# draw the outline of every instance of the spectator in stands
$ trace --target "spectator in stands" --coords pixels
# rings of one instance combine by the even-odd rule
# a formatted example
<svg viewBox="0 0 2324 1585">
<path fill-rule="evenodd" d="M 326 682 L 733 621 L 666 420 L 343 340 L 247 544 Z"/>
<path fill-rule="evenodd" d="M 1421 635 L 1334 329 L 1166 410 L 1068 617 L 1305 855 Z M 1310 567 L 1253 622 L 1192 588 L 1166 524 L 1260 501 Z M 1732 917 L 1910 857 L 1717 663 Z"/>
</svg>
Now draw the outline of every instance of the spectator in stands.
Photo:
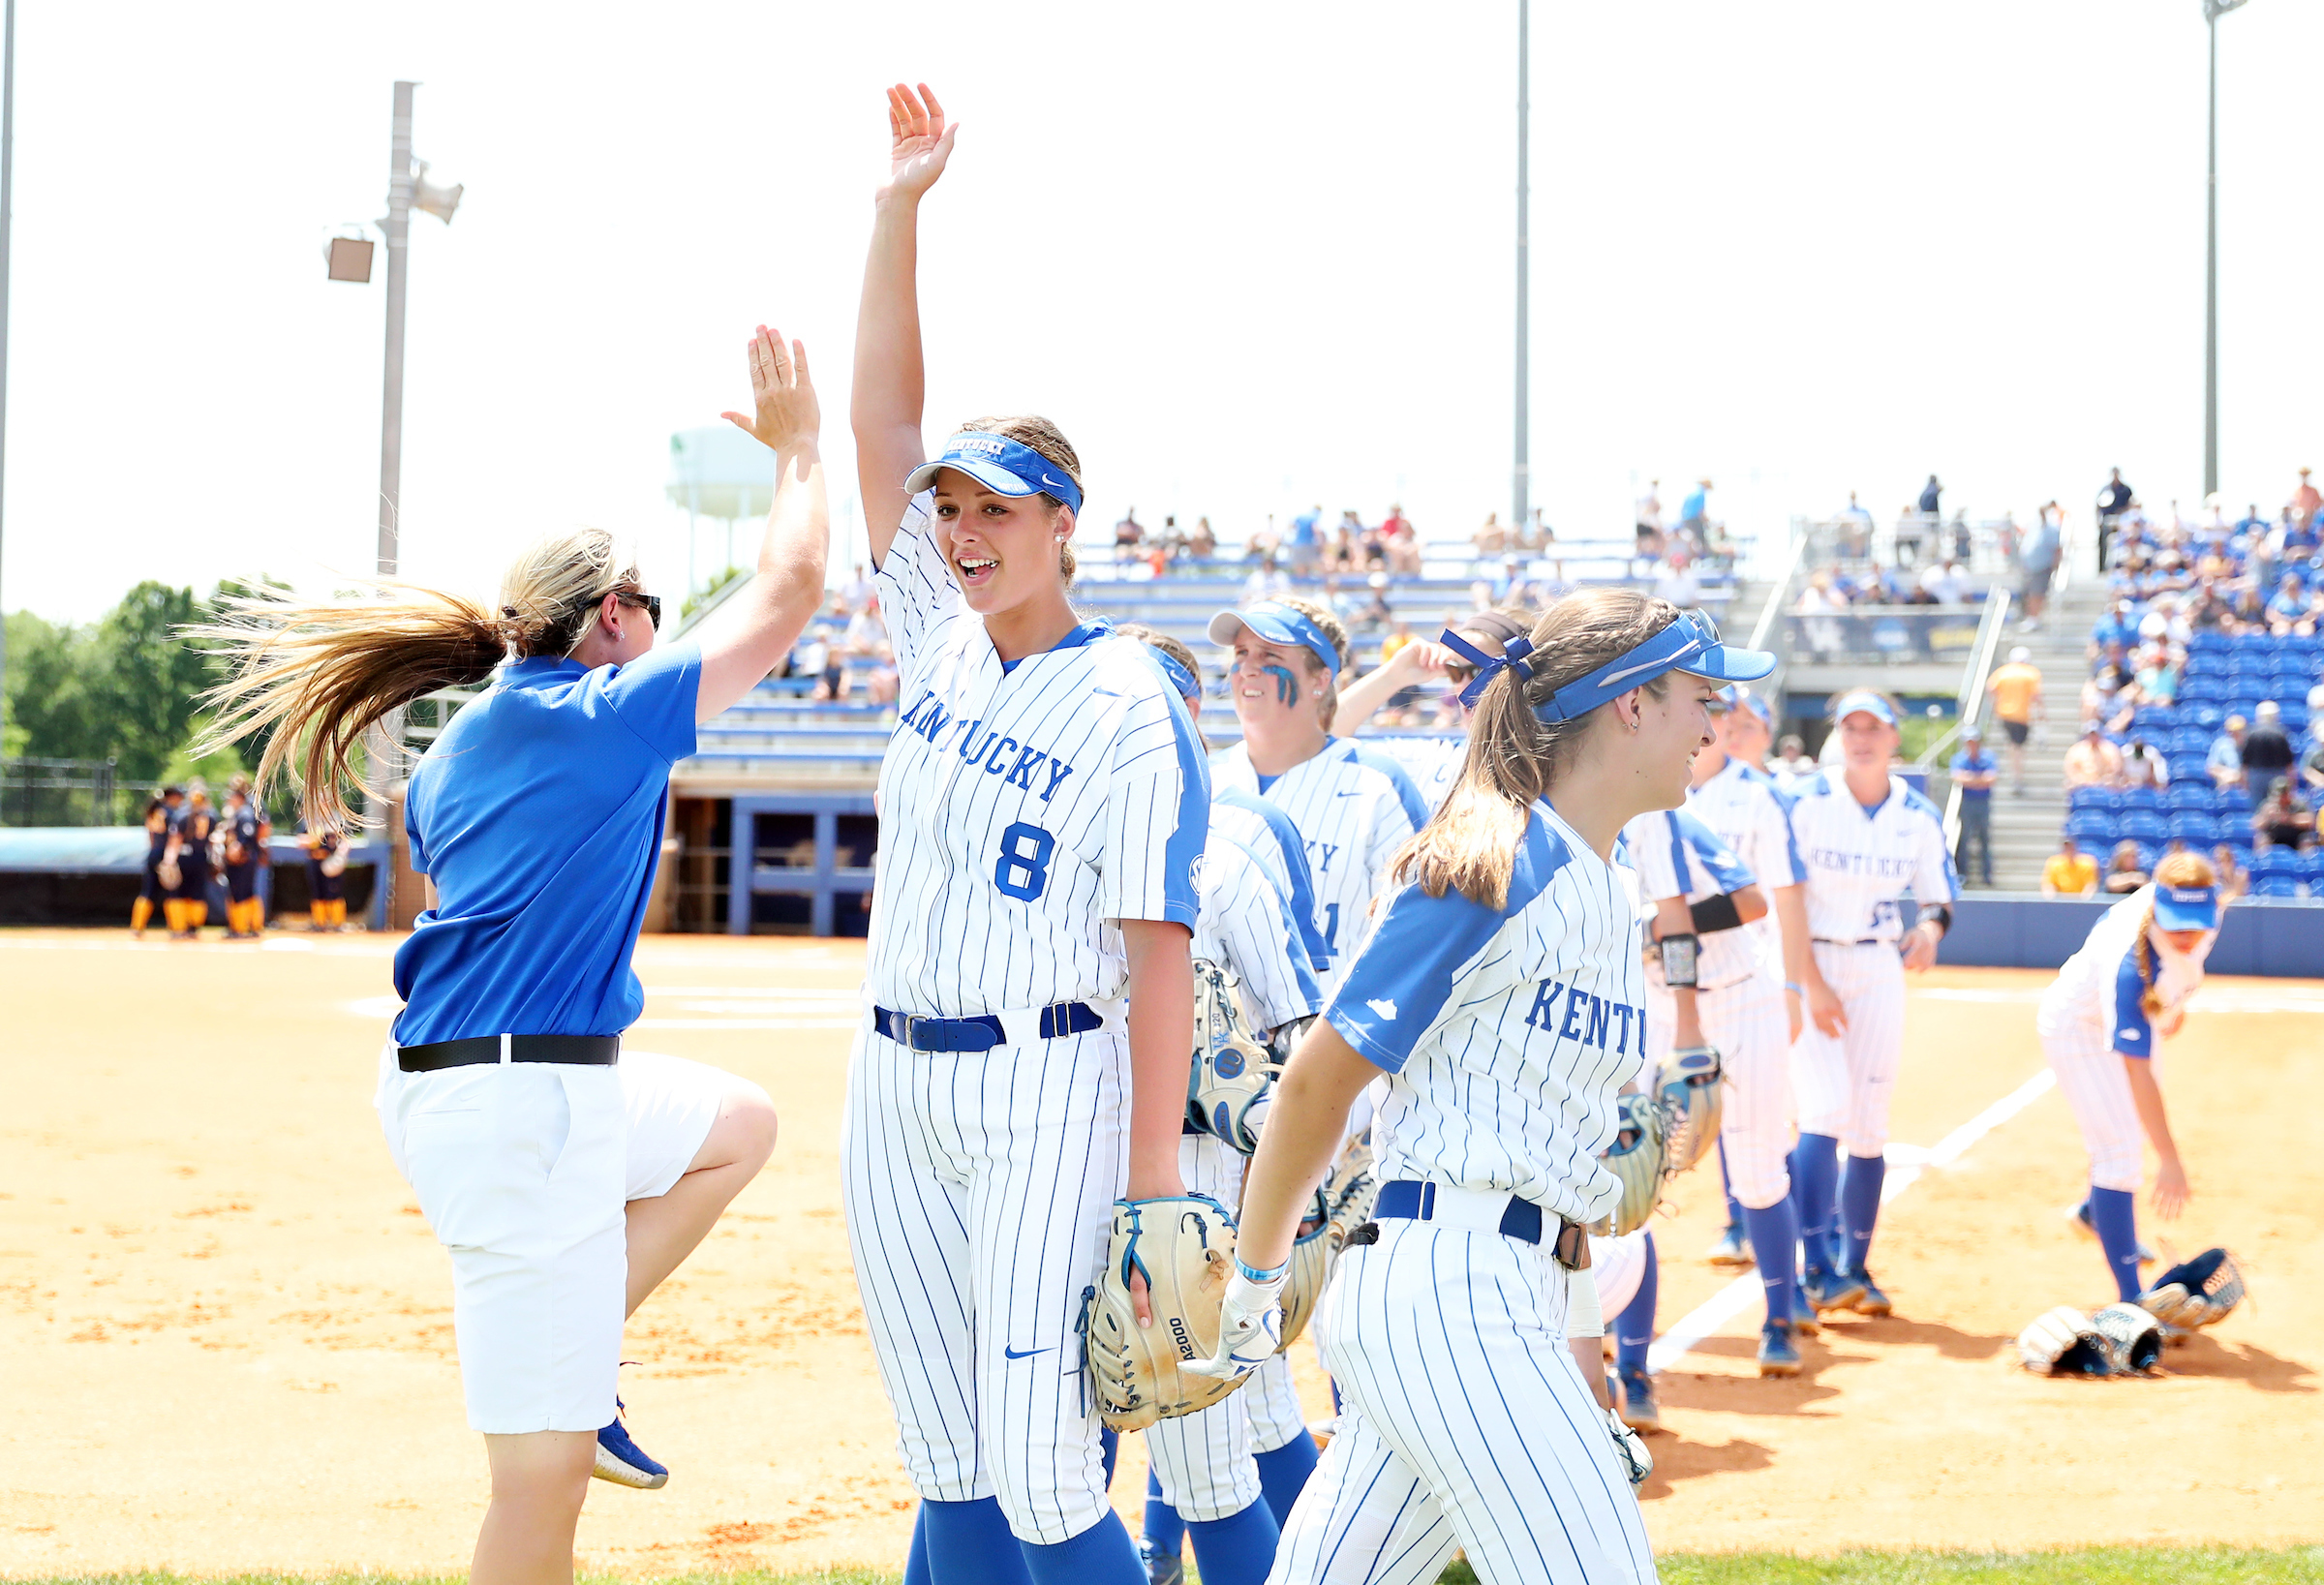
<svg viewBox="0 0 2324 1585">
<path fill-rule="evenodd" d="M 1807 755 L 1803 739 L 1796 735 L 1786 734 L 1777 742 L 1773 772 L 1780 777 L 1794 777 L 1813 776 L 1818 768 L 1815 761 Z"/>
<path fill-rule="evenodd" d="M 1125 509 L 1125 515 L 1116 526 L 1116 563 L 1137 560 L 1138 551 L 1145 538 L 1145 529 L 1136 521 L 1134 506 Z"/>
<path fill-rule="evenodd" d="M 1215 558 L 1217 551 L 1217 539 L 1206 514 L 1199 517 L 1187 539 L 1187 554 L 1197 561 L 1208 561 Z"/>
<path fill-rule="evenodd" d="M 2318 831 L 2314 809 L 2299 795 L 2288 777 L 2278 776 L 2269 782 L 2267 793 L 2252 812 L 2251 823 L 2255 847 L 2279 847 L 2298 850 L 2313 844 Z"/>
<path fill-rule="evenodd" d="M 2142 738 L 2133 738 L 2123 757 L 2125 786 L 2133 788 L 2148 786 L 2161 788 L 2169 784 L 2169 772 L 2166 760 Z"/>
<path fill-rule="evenodd" d="M 1403 515 L 1400 504 L 1391 504 L 1389 515 L 1379 528 L 1379 539 L 1385 554 L 1389 571 L 1397 576 L 1420 577 L 1422 571 L 1422 554 L 1415 526 Z"/>
<path fill-rule="evenodd" d="M 2299 765 L 2301 780 L 2306 788 L 2324 789 L 2324 683 L 2309 691 L 2308 703 L 2310 718 L 2309 740 Z"/>
<path fill-rule="evenodd" d="M 2230 844 L 2220 843 L 2213 849 L 2213 862 L 2219 878 L 2219 900 L 2223 904 L 2248 893 L 2249 884 L 2248 872 L 2237 862 L 2235 849 Z"/>
<path fill-rule="evenodd" d="M 1699 480 L 1697 487 L 1684 499 L 1676 531 L 1681 538 L 1688 540 L 1697 554 L 1706 553 L 1710 538 L 1708 496 L 1714 487 L 1712 480 L 1706 477 Z"/>
<path fill-rule="evenodd" d="M 1935 519 L 1941 516 L 1942 485 L 1937 474 L 1931 473 L 1916 502 L 1916 510 L 1926 518 Z"/>
<path fill-rule="evenodd" d="M 2314 631 L 2309 595 L 2297 571 L 2286 571 L 2278 581 L 2277 592 L 2266 607 L 2270 632 L 2279 636 L 2298 634 L 2306 636 Z"/>
<path fill-rule="evenodd" d="M 2180 682 L 2181 667 L 2171 652 L 2162 642 L 2148 644 L 2142 652 L 2133 678 L 2140 703 L 2169 707 L 2175 703 Z"/>
<path fill-rule="evenodd" d="M 1390 579 L 1386 572 L 1372 572 L 1367 579 L 1369 593 L 1367 601 L 1357 608 L 1352 623 L 1369 631 L 1376 631 L 1394 623 L 1395 617 L 1387 597 Z"/>
<path fill-rule="evenodd" d="M 1488 511 L 1487 518 L 1472 536 L 1472 542 L 1477 554 L 1477 559 L 1481 564 L 1492 562 L 1504 555 L 1509 547 L 1509 534 L 1506 527 L 1499 522 L 1496 511 Z"/>
<path fill-rule="evenodd" d="M 2086 655 L 2095 659 L 2106 654 L 2110 645 L 2128 645 L 2138 640 L 2140 618 L 2130 598 L 2119 598 L 2102 613 L 2094 626 Z"/>
<path fill-rule="evenodd" d="M 2035 719 L 2046 716 L 2042 695 L 2042 673 L 2032 664 L 2031 650 L 2019 645 L 2011 650 L 2006 663 L 1993 672 L 1986 686 L 1995 717 L 2002 722 L 2008 743 L 2013 795 L 2025 796 L 2024 763 L 2026 747 Z"/>
<path fill-rule="evenodd" d="M 1635 509 L 1635 536 L 1634 559 L 1651 564 L 1660 560 L 1666 551 L 1661 503 L 1659 500 L 1659 480 L 1651 481 L 1645 494 L 1637 499 Z"/>
<path fill-rule="evenodd" d="M 2041 507 L 2038 527 L 2027 543 L 2022 560 L 2023 572 L 2022 594 L 2026 615 L 2019 625 L 2021 632 L 2037 630 L 2046 607 L 2047 597 L 2060 562 L 2062 530 L 2061 512 L 2053 501 Z"/>
<path fill-rule="evenodd" d="M 1682 611 L 1693 609 L 1701 603 L 1701 587 L 1692 568 L 1692 559 L 1682 548 L 1674 548 L 1665 563 L 1654 586 L 1654 596 L 1667 601 Z"/>
<path fill-rule="evenodd" d="M 1966 574 L 1958 559 L 1948 558 L 1939 565 L 1924 571 L 1922 583 L 1938 605 L 1956 608 L 1968 603 L 1968 584 Z"/>
<path fill-rule="evenodd" d="M 2063 766 L 2064 786 L 2069 790 L 2086 786 L 2122 789 L 2126 783 L 2121 751 L 2105 739 L 2100 723 L 2094 719 L 2085 724 L 2082 737 L 2066 750 Z"/>
<path fill-rule="evenodd" d="M 1264 600 L 1277 599 L 1292 592 L 1292 580 L 1279 567 L 1272 553 L 1263 557 L 1259 567 L 1245 581 L 1240 603 L 1246 606 Z"/>
<path fill-rule="evenodd" d="M 2242 715 L 2231 715 L 2226 718 L 2220 735 L 2215 739 L 2208 752 L 2206 770 L 2217 789 L 2241 788 L 2247 783 L 2242 752 L 2248 724 Z"/>
<path fill-rule="evenodd" d="M 1307 511 L 1294 517 L 1289 533 L 1289 561 L 1294 571 L 1303 573 L 1313 568 L 1320 556 L 1321 545 L 1319 525 L 1323 509 L 1319 502 Z"/>
<path fill-rule="evenodd" d="M 2041 879 L 2041 890 L 2045 898 L 2088 898 L 2095 893 L 2099 879 L 2097 863 L 2092 857 L 2080 851 L 2072 836 L 2062 837 L 2060 850 L 2046 861 Z"/>
<path fill-rule="evenodd" d="M 1856 491 L 1850 491 L 1848 505 L 1837 514 L 1838 553 L 1850 560 L 1860 559 L 1868 554 L 1874 526 L 1872 513 L 1860 503 Z"/>
<path fill-rule="evenodd" d="M 822 681 L 831 661 L 830 627 L 817 622 L 805 631 L 786 658 L 785 676 L 791 678 L 811 679 L 810 691 L 812 699 L 820 701 L 831 697 Z"/>
<path fill-rule="evenodd" d="M 2098 494 L 2096 504 L 2097 520 L 2098 564 L 2101 569 L 2109 565 L 2108 554 L 2110 543 L 2122 516 L 2131 504 L 2133 498 L 2131 490 L 2123 479 L 2120 469 L 2110 470 L 2110 477 Z"/>
<path fill-rule="evenodd" d="M 1991 794 L 1998 778 L 1998 763 L 1984 750 L 1982 729 L 1972 721 L 1961 733 L 1964 747 L 1950 761 L 1951 785 L 1959 791 L 1960 831 L 1955 853 L 1955 867 L 1965 883 L 1971 871 L 1969 854 L 1973 844 L 1977 852 L 1982 885 L 1992 887 Z"/>
<path fill-rule="evenodd" d="M 2265 798 L 2278 778 L 2291 777 L 2297 761 L 2287 735 L 2283 729 L 2279 705 L 2272 699 L 2259 704 L 2254 718 L 2242 741 L 2241 757 L 2246 788 L 2256 804 Z"/>
<path fill-rule="evenodd" d="M 2101 882 L 2103 891 L 2110 895 L 2125 895 L 2136 891 L 2147 883 L 2150 877 L 2140 864 L 2139 844 L 2134 840 L 2126 838 L 2117 843 L 2106 866 Z"/>
<path fill-rule="evenodd" d="M 2299 484 L 2288 503 L 2298 527 L 2306 528 L 2314 521 L 2319 505 L 2324 505 L 2324 499 L 2310 481 L 2310 469 L 2304 467 L 2298 470 Z"/>
</svg>

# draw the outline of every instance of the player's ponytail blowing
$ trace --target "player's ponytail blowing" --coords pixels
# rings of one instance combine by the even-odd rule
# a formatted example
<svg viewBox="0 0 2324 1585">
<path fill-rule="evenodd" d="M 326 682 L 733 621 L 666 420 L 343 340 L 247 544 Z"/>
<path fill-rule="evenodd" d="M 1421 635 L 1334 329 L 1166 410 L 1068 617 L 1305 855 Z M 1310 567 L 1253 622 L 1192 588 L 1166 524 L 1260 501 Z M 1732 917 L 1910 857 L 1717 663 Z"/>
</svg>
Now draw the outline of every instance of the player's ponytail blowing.
<svg viewBox="0 0 2324 1585">
<path fill-rule="evenodd" d="M 275 728 L 254 778 L 260 794 L 293 767 L 310 824 L 352 825 L 346 795 L 356 747 L 373 727 L 411 703 L 442 689 L 483 683 L 505 659 L 569 655 L 596 625 L 603 595 L 638 586 L 637 571 L 619 555 L 615 537 L 601 530 L 582 530 L 541 540 L 507 572 L 497 609 L 445 592 L 383 580 L 367 581 L 364 596 L 310 603 L 278 593 L 229 600 L 222 621 L 186 628 L 187 637 L 211 641 L 233 674 L 200 697 L 216 717 L 194 752 L 199 756 L 264 728 Z M 371 765 L 368 779 L 375 781 L 385 768 Z"/>
<path fill-rule="evenodd" d="M 1391 872 L 1398 883 L 1416 884 L 1433 898 L 1454 889 L 1476 902 L 1498 909 L 1506 904 L 1514 861 L 1532 803 L 1545 796 L 1605 714 L 1603 707 L 1565 722 L 1544 723 L 1534 711 L 1560 689 L 1645 642 L 1680 617 L 1676 606 L 1629 589 L 1599 588 L 1569 594 L 1539 615 L 1531 629 L 1533 678 L 1528 682 L 1514 668 L 1498 673 L 1486 687 L 1472 716 L 1469 742 L 1459 776 L 1430 821 L 1396 854 Z M 1668 686 L 1667 675 L 1643 686 L 1659 699 Z"/>
<path fill-rule="evenodd" d="M 2218 885 L 2218 873 L 2208 859 L 2191 851 L 2166 855 L 2158 861 L 2149 886 L 2144 889 L 2145 906 L 2132 950 L 2142 983 L 2142 1007 L 2151 1016 L 2162 1011 L 2162 999 L 2154 985 L 2156 959 L 2148 944 L 2148 932 L 2156 922 L 2156 890 L 2163 885 L 2180 888 L 2211 888 Z"/>
</svg>

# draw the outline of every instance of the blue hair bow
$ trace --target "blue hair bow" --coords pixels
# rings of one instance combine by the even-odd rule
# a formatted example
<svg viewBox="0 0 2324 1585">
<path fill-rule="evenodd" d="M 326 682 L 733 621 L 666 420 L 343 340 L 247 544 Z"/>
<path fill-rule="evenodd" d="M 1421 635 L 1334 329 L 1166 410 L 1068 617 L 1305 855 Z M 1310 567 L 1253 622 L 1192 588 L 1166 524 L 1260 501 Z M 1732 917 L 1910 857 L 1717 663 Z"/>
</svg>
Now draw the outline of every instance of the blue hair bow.
<svg viewBox="0 0 2324 1585">
<path fill-rule="evenodd" d="M 1536 673 L 1525 657 L 1533 653 L 1533 645 L 1527 637 L 1516 637 L 1507 641 L 1502 657 L 1489 656 L 1448 626 L 1439 641 L 1475 665 L 1477 675 L 1460 690 L 1459 699 L 1464 706 L 1474 710 L 1486 686 L 1501 671 L 1514 670 L 1523 682 L 1531 683 Z"/>
</svg>

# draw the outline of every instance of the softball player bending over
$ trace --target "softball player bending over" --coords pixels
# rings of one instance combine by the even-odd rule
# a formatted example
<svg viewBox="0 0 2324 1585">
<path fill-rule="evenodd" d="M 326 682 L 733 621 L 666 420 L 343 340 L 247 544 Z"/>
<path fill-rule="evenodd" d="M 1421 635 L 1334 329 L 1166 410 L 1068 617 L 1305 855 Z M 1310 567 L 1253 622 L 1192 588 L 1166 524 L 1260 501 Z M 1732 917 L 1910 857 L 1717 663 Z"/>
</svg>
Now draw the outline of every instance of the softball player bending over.
<svg viewBox="0 0 2324 1585">
<path fill-rule="evenodd" d="M 2072 1215 L 2098 1237 L 2122 1300 L 2134 1300 L 2142 1289 L 2139 1266 L 2145 1254 L 2136 1233 L 2135 1196 L 2143 1177 L 2142 1135 L 2158 1158 L 2153 1206 L 2162 1220 L 2176 1220 L 2190 1194 L 2167 1116 L 2156 1069 L 2159 1040 L 2178 1033 L 2217 932 L 2217 871 L 2199 855 L 2180 852 L 2158 862 L 2155 880 L 2108 909 L 2043 996 L 2035 1021 L 2045 1054 L 2078 1122 L 2091 1158 L 2090 1192 Z"/>
<path fill-rule="evenodd" d="M 440 687 L 493 681 L 461 711 L 413 772 L 405 813 L 413 869 L 429 878 L 433 902 L 396 955 L 395 985 L 407 1003 L 382 1054 L 377 1102 L 391 1153 L 453 1263 L 455 1329 L 470 1421 L 485 1438 L 493 1489 L 470 1576 L 478 1582 L 570 1580 L 575 1526 L 592 1473 L 633 1486 L 659 1486 L 667 1473 L 637 1449 L 618 1420 L 616 1387 L 624 1320 L 695 1247 L 770 1153 L 776 1117 L 759 1087 L 704 1066 L 621 1050 L 644 998 L 630 963 L 661 840 L 671 763 L 695 751 L 696 725 L 736 702 L 775 668 L 822 598 L 828 518 L 817 443 L 817 408 L 801 351 L 762 328 L 749 349 L 757 415 L 743 426 L 775 450 L 780 477 L 755 575 L 696 637 L 655 648 L 660 605 L 600 530 L 544 539 L 507 571 L 496 605 L 403 587 L 390 599 L 320 605 L 245 601 L 230 625 L 205 630 L 237 653 L 237 677 L 215 692 L 226 737 L 277 726 L 259 772 L 261 785 L 296 757 L 310 823 L 334 829 L 348 817 L 340 792 L 355 743 L 387 714 Z"/>
<path fill-rule="evenodd" d="M 1708 625 L 1631 590 L 1600 589 L 1565 597 L 1487 665 L 1461 776 L 1441 808 L 1397 857 L 1385 915 L 1283 1077 L 1248 1179 L 1218 1370 L 1236 1370 L 1235 1349 L 1266 1347 L 1300 1208 L 1338 1150 L 1350 1103 L 1377 1077 L 1389 1076 L 1375 1125 L 1381 1185 L 1372 1243 L 1350 1239 L 1317 1311 L 1323 1356 L 1347 1400 L 1337 1432 L 1284 1532 L 1275 1581 L 1434 1579 L 1457 1543 L 1487 1584 L 1650 1580 L 1655 1574 L 1644 1529 L 1606 1421 L 1566 1341 L 1597 1326 L 1583 1228 L 1615 1205 L 1620 1186 L 1597 1156 L 1613 1139 L 1616 1091 L 1639 1069 L 1646 1032 L 1635 874 L 1610 861 L 1625 822 L 1684 799 L 1692 757 L 1711 737 L 1710 704 L 1723 683 L 1766 675 L 1773 657 L 1720 646 Z"/>
<path fill-rule="evenodd" d="M 1144 1585 L 1134 1544 L 1110 1507 L 1077 1326 L 1105 1257 L 1115 1200 L 1177 1197 L 1193 1024 L 1190 953 L 1208 799 L 1197 736 L 1181 701 L 1141 646 L 1076 618 L 1067 594 L 1082 485 L 1073 449 L 1045 418 L 977 419 L 926 462 L 921 432 L 924 380 L 915 277 L 917 211 L 958 136 L 931 93 L 891 90 L 892 177 L 878 195 L 858 326 L 853 418 L 866 519 L 902 685 L 902 713 L 880 772 L 880 882 L 870 922 L 868 1012 L 851 1065 L 842 1144 L 845 1208 L 859 1288 L 909 1478 L 924 1500 L 906 1579 Z"/>
</svg>

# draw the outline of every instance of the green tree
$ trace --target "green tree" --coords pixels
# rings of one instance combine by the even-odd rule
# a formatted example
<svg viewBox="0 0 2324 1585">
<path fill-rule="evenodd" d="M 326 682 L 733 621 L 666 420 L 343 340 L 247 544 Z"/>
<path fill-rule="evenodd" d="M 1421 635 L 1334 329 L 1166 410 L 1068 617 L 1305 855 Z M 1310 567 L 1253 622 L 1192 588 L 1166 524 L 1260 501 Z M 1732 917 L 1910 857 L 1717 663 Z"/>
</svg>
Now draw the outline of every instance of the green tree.
<svg viewBox="0 0 2324 1585">
<path fill-rule="evenodd" d="M 12 757 L 104 758 L 106 733 L 98 718 L 100 707 L 91 686 L 96 670 L 93 638 L 88 630 L 54 625 L 26 610 L 7 616 L 6 753 Z"/>
<path fill-rule="evenodd" d="M 213 661 L 180 636 L 179 628 L 207 619 L 212 612 L 190 589 L 174 589 L 150 579 L 134 588 L 96 626 L 94 689 L 100 702 L 98 711 L 123 781 L 132 787 L 155 781 L 193 733 L 198 717 L 198 697 L 212 682 Z"/>
</svg>

